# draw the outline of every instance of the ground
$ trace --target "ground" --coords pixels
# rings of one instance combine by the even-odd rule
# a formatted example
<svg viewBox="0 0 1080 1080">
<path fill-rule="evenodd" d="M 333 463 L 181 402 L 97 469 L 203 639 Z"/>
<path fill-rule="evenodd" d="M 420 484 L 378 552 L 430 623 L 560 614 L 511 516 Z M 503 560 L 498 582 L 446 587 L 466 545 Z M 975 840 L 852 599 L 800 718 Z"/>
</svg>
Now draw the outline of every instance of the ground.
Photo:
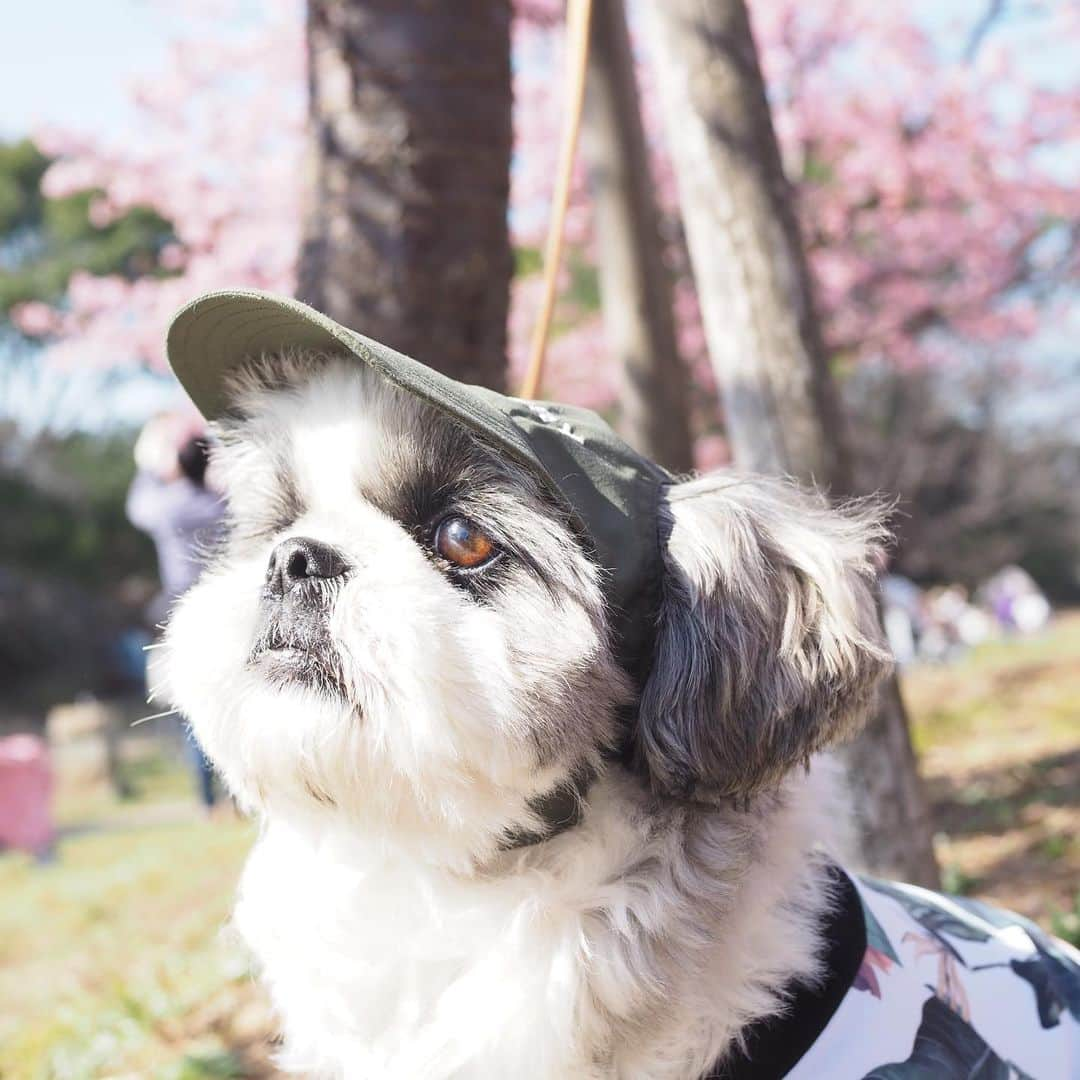
<svg viewBox="0 0 1080 1080">
<path fill-rule="evenodd" d="M 255 835 L 251 825 L 236 818 L 208 821 L 196 814 L 183 771 L 151 759 L 140 766 L 134 779 L 139 799 L 120 802 L 102 793 L 62 792 L 58 810 L 63 833 L 54 863 L 38 867 L 24 856 L 0 855 L 0 1076 L 5 1080 L 87 1080 L 104 1077 L 168 1080 L 273 1075 L 268 1065 L 269 1012 L 249 978 L 244 953 L 223 928 L 241 863 Z"/>
<path fill-rule="evenodd" d="M 126 766 L 136 797 L 121 802 L 99 784 L 64 782 L 57 803 L 62 836 L 54 863 L 40 867 L 21 855 L 0 854 L 0 1078 L 7 1080 L 88 1080 L 103 1077 L 169 1080 L 234 1077 L 272 1078 L 269 1010 L 249 976 L 243 952 L 224 930 L 230 896 L 254 829 L 236 818 L 206 821 L 194 809 L 183 772 L 150 755 Z M 937 844 L 947 886 L 1008 906 L 1075 940 L 1080 934 L 1080 630 L 1080 612 L 1059 618 L 1051 630 L 1036 638 L 988 644 L 952 664 L 909 671 L 903 679 L 938 831 Z"/>
<path fill-rule="evenodd" d="M 979 896 L 1032 917 L 1065 937 L 1080 938 L 1080 611 L 1060 616 L 1050 632 L 1024 640 L 1004 640 L 983 646 L 953 664 L 919 668 L 904 676 L 904 693 L 914 724 L 914 736 L 938 831 L 936 845 L 947 889 Z"/>
</svg>

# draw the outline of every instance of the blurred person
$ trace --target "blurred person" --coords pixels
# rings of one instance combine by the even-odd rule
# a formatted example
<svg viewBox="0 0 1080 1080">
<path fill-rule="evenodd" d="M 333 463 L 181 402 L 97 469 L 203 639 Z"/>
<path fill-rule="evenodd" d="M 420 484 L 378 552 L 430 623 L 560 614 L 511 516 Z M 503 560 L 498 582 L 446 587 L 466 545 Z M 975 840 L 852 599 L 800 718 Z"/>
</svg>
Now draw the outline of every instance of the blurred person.
<svg viewBox="0 0 1080 1080">
<path fill-rule="evenodd" d="M 219 537 L 225 508 L 222 496 L 207 483 L 210 444 L 203 430 L 194 428 L 176 415 L 164 414 L 151 419 L 140 434 L 134 449 L 137 470 L 126 499 L 126 511 L 129 521 L 152 538 L 157 554 L 161 590 L 146 611 L 152 624 L 159 625 L 175 601 L 199 579 L 207 552 Z M 209 813 L 217 803 L 213 769 L 186 721 L 183 723 L 188 752 L 201 803 Z"/>
<path fill-rule="evenodd" d="M 971 601 L 967 590 L 963 585 L 955 584 L 930 590 L 926 595 L 924 610 L 927 628 L 921 640 L 920 651 L 928 659 L 944 662 L 954 659 L 965 650 L 983 643 L 993 635 L 995 628 L 993 619 Z"/>
<path fill-rule="evenodd" d="M 889 573 L 881 578 L 881 592 L 884 628 L 895 660 L 902 667 L 917 659 L 919 637 L 921 633 L 922 601 L 921 590 L 913 581 L 901 574 Z"/>
<path fill-rule="evenodd" d="M 152 418 L 144 428 L 135 445 L 136 473 L 127 497 L 126 512 L 131 523 L 149 535 L 155 546 L 162 590 L 148 608 L 154 624 L 161 622 L 172 603 L 198 579 L 203 565 L 202 550 L 211 545 L 219 533 L 224 507 L 221 496 L 206 483 L 209 443 L 202 431 L 192 429 L 174 416 L 168 414 Z"/>
<path fill-rule="evenodd" d="M 1002 630 L 1024 634 L 1034 633 L 1044 628 L 1051 616 L 1051 607 L 1032 577 L 1021 566 L 1009 565 L 1000 570 L 985 583 L 980 591 Z"/>
<path fill-rule="evenodd" d="M 947 662 L 955 658 L 961 650 L 962 643 L 957 630 L 957 620 L 967 605 L 967 595 L 961 586 L 949 585 L 932 588 L 924 594 L 923 609 L 924 632 L 920 640 L 920 651 L 923 657 L 934 662 Z"/>
</svg>

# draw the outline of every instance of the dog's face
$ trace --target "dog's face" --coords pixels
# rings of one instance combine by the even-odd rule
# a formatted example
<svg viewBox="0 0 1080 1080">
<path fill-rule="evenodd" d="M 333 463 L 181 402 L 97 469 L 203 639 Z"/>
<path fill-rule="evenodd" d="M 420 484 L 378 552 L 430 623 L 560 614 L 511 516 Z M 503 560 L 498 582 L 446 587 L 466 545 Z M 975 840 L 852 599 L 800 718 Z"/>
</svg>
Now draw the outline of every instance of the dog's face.
<svg viewBox="0 0 1080 1080">
<path fill-rule="evenodd" d="M 222 423 L 215 465 L 226 489 L 232 525 L 224 550 L 174 614 L 168 632 L 167 679 L 172 697 L 241 802 L 254 809 L 345 814 L 435 843 L 481 844 L 503 829 L 535 826 L 528 804 L 584 765 L 595 765 L 600 748 L 613 737 L 615 706 L 628 695 L 627 681 L 611 657 L 597 570 L 583 554 L 563 514 L 524 470 L 497 458 L 464 430 L 357 365 L 292 357 L 251 368 L 232 387 L 238 418 Z"/>
<path fill-rule="evenodd" d="M 164 663 L 168 692 L 243 805 L 266 813 L 346 816 L 373 831 L 467 860 L 491 851 L 508 832 L 538 828 L 534 801 L 572 777 L 602 767 L 602 753 L 623 736 L 617 717 L 631 714 L 636 763 L 660 795 L 700 799 L 753 793 L 851 727 L 884 665 L 865 577 L 876 526 L 864 516 L 840 516 L 782 486 L 751 480 L 707 478 L 672 487 L 662 510 L 666 548 L 655 656 L 645 686 L 636 689 L 615 659 L 598 571 L 562 512 L 530 473 L 492 451 L 459 426 L 355 363 L 293 355 L 265 360 L 238 373 L 231 389 L 236 415 L 222 424 L 215 467 L 225 486 L 233 524 L 223 552 L 179 606 L 169 625 Z"/>
</svg>

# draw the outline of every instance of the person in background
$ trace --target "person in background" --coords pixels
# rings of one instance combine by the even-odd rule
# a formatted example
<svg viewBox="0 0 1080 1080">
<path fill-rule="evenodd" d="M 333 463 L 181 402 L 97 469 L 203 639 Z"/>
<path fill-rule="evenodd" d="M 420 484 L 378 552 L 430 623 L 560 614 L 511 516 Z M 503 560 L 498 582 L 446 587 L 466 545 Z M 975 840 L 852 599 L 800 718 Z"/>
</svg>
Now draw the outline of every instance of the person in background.
<svg viewBox="0 0 1080 1080">
<path fill-rule="evenodd" d="M 1052 610 L 1042 591 L 1028 572 L 1016 565 L 1009 565 L 996 572 L 980 589 L 980 595 L 985 605 L 989 607 L 1000 628 L 1007 633 L 1031 634 L 1042 630 L 1050 620 Z"/>
<path fill-rule="evenodd" d="M 881 592 L 884 628 L 896 663 L 903 668 L 917 659 L 919 639 L 922 631 L 921 616 L 921 591 L 915 583 L 905 576 L 895 573 L 887 573 L 881 579 Z"/>
<path fill-rule="evenodd" d="M 162 590 L 147 612 L 153 625 L 161 625 L 174 601 L 196 582 L 202 570 L 206 552 L 219 538 L 225 509 L 222 498 L 207 482 L 210 444 L 203 431 L 192 428 L 174 415 L 161 415 L 147 422 L 135 445 L 136 473 L 126 500 L 127 517 L 134 526 L 149 535 L 155 545 Z M 200 798 L 208 813 L 215 807 L 216 795 L 212 768 L 185 722 L 184 729 Z"/>
</svg>

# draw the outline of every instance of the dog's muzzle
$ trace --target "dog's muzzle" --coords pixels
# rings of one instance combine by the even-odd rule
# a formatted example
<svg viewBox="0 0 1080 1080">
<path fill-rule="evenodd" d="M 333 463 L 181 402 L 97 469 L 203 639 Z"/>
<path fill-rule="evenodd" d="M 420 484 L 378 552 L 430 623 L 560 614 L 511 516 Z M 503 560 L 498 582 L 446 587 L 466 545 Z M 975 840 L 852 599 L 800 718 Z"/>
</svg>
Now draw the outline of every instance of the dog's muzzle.
<svg viewBox="0 0 1080 1080">
<path fill-rule="evenodd" d="M 326 682 L 335 658 L 329 627 L 329 616 L 335 596 L 351 572 L 351 565 L 341 552 L 329 544 L 308 537 L 292 537 L 279 543 L 271 554 L 262 591 L 257 632 L 251 655 L 253 662 L 269 654 L 297 653 L 301 662 L 292 677 L 301 677 L 305 669 L 320 682 Z"/>
</svg>

